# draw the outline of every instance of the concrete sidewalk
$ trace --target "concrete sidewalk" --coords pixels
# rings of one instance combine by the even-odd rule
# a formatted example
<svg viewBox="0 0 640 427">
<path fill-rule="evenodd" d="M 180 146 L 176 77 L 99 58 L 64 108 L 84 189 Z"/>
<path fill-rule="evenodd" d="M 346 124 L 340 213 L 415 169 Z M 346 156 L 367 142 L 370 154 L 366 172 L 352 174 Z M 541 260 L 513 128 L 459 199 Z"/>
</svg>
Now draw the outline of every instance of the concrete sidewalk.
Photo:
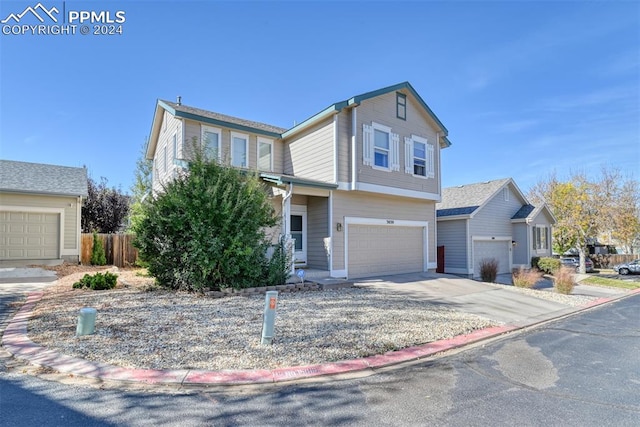
<svg viewBox="0 0 640 427">
<path fill-rule="evenodd" d="M 476 314 L 505 323 L 505 325 L 478 330 L 466 335 L 379 355 L 352 360 L 308 366 L 301 366 L 267 370 L 239 370 L 209 371 L 182 369 L 176 370 L 157 370 L 124 368 L 67 356 L 37 345 L 30 340 L 27 334 L 27 325 L 36 304 L 43 296 L 43 292 L 32 292 L 25 303 L 8 325 L 2 338 L 2 345 L 15 357 L 35 365 L 47 367 L 63 373 L 105 381 L 131 382 L 169 385 L 178 387 L 253 384 L 269 384 L 331 376 L 338 378 L 345 375 L 371 375 L 381 368 L 422 359 L 453 349 L 520 329 L 634 294 L 640 293 L 640 289 L 631 292 L 622 290 L 608 291 L 607 297 L 597 299 L 582 307 L 574 307 L 521 294 L 505 287 L 477 282 L 452 276 L 425 273 L 394 276 L 355 282 L 355 286 L 390 288 L 396 293 L 402 294 L 409 298 L 441 303 L 457 310 Z"/>
</svg>

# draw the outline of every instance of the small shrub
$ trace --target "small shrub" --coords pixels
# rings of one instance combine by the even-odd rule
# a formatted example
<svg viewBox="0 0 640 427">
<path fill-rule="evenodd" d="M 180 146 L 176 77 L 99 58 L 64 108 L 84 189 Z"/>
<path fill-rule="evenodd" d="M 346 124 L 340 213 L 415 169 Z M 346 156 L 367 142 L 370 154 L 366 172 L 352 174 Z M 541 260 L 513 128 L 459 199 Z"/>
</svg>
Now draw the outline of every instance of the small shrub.
<svg viewBox="0 0 640 427">
<path fill-rule="evenodd" d="M 527 288 L 531 288 L 541 279 L 542 275 L 540 271 L 533 269 L 525 269 L 521 266 L 517 271 L 513 273 L 512 277 L 514 286 L 518 287 Z"/>
<path fill-rule="evenodd" d="M 559 259 L 548 257 L 544 257 L 539 259 L 538 264 L 538 268 L 545 273 L 549 274 L 553 274 L 560 269 L 561 263 Z"/>
<path fill-rule="evenodd" d="M 93 265 L 101 266 L 106 264 L 106 257 L 104 247 L 100 239 L 99 239 L 96 230 L 93 233 L 93 245 L 91 257 L 90 262 Z"/>
<path fill-rule="evenodd" d="M 287 246 L 284 238 L 281 238 L 279 243 L 274 247 L 274 251 L 269 260 L 267 278 L 267 286 L 284 285 L 290 275 L 291 265 L 291 248 Z"/>
<path fill-rule="evenodd" d="M 554 275 L 554 287 L 557 292 L 563 294 L 570 294 L 574 287 L 574 273 L 573 269 L 569 268 L 559 268 Z"/>
<path fill-rule="evenodd" d="M 483 282 L 495 282 L 497 275 L 499 263 L 494 257 L 490 259 L 483 259 L 480 264 L 480 275 Z"/>
<path fill-rule="evenodd" d="M 81 280 L 73 284 L 73 289 L 77 289 L 88 288 L 94 290 L 100 290 L 113 289 L 116 285 L 118 276 L 109 272 L 105 272 L 104 274 L 100 273 L 97 273 L 94 275 L 85 274 Z"/>
</svg>

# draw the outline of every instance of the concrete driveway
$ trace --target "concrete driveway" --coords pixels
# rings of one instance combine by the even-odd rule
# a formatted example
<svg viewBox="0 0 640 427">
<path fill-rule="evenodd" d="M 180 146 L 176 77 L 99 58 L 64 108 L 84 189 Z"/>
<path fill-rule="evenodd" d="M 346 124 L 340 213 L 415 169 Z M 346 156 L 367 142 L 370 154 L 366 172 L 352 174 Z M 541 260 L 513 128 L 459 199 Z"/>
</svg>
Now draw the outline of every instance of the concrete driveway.
<svg viewBox="0 0 640 427">
<path fill-rule="evenodd" d="M 518 326 L 523 326 L 554 318 L 576 311 L 575 307 L 570 307 L 564 304 L 534 297 L 515 291 L 506 286 L 498 286 L 450 275 L 430 273 L 416 273 L 410 274 L 381 277 L 354 281 L 355 286 L 387 289 L 412 299 L 422 299 L 426 301 L 444 304 L 454 309 L 475 314 L 511 325 Z M 621 294 L 625 292 L 616 290 L 614 294 Z M 583 287 L 579 286 L 576 290 Z"/>
</svg>

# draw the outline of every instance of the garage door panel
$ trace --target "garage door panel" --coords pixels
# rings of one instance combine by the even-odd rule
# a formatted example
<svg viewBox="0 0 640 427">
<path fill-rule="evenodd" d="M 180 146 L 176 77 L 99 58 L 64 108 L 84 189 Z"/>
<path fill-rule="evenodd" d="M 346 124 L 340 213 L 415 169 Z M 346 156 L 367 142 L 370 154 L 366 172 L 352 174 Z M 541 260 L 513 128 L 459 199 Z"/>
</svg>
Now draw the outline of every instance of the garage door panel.
<svg viewBox="0 0 640 427">
<path fill-rule="evenodd" d="M 350 225 L 348 245 L 349 261 L 348 271 L 349 277 L 363 277 L 386 274 L 392 274 L 423 271 L 424 266 L 423 227 L 401 227 L 370 225 Z"/>
<path fill-rule="evenodd" d="M 58 213 L 18 212 L 6 212 L 0 212 L 0 230 L 3 230 L 3 236 L 0 240 L 0 259 L 12 260 L 17 259 L 55 259 L 59 257 L 60 232 L 60 217 Z"/>
<path fill-rule="evenodd" d="M 480 277 L 480 266 L 483 260 L 494 259 L 498 260 L 498 274 L 505 274 L 510 272 L 510 242 L 501 240 L 495 241 L 492 240 L 488 241 L 474 241 L 474 277 Z"/>
</svg>

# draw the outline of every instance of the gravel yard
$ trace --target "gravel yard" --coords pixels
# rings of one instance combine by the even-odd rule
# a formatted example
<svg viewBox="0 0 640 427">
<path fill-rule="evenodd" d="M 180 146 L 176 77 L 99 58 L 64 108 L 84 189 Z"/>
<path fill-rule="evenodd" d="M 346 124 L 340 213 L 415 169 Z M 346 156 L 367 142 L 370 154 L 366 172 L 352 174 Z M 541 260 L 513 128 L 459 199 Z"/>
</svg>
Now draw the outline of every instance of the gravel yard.
<svg viewBox="0 0 640 427">
<path fill-rule="evenodd" d="M 120 271 L 119 275 L 133 286 L 108 291 L 71 290 L 72 283 L 82 277 L 81 272 L 64 277 L 46 291 L 42 300 L 37 304 L 28 327 L 29 337 L 35 342 L 68 355 L 125 367 L 160 369 L 271 369 L 280 367 L 305 365 L 363 357 L 452 337 L 497 324 L 491 320 L 455 311 L 441 305 L 410 301 L 393 293 L 378 290 L 352 288 L 329 291 L 313 291 L 283 294 L 279 296 L 274 343 L 270 346 L 260 345 L 264 295 L 215 299 L 183 293 L 177 294 L 161 290 L 147 291 L 150 279 L 140 278 L 131 271 Z M 83 306 L 97 308 L 96 334 L 82 337 L 74 336 L 78 313 Z"/>
<path fill-rule="evenodd" d="M 216 299 L 187 293 L 175 293 L 154 288 L 152 279 L 140 276 L 131 270 L 118 271 L 120 283 L 116 289 L 107 291 L 73 290 L 71 285 L 83 276 L 82 267 L 62 267 L 57 269 L 61 279 L 54 285 L 46 289 L 44 297 L 36 306 L 28 327 L 28 335 L 34 342 L 68 355 L 130 368 L 223 370 L 228 369 L 269 369 L 313 364 L 358 358 L 449 338 L 499 324 L 499 322 L 451 309 L 448 305 L 413 300 L 389 290 L 367 287 L 279 294 L 273 346 L 260 345 L 264 294 Z M 594 298 L 562 295 L 552 292 L 507 287 L 511 290 L 573 306 L 586 304 Z M 97 308 L 96 334 L 77 338 L 75 332 L 79 310 L 84 307 Z"/>
</svg>

